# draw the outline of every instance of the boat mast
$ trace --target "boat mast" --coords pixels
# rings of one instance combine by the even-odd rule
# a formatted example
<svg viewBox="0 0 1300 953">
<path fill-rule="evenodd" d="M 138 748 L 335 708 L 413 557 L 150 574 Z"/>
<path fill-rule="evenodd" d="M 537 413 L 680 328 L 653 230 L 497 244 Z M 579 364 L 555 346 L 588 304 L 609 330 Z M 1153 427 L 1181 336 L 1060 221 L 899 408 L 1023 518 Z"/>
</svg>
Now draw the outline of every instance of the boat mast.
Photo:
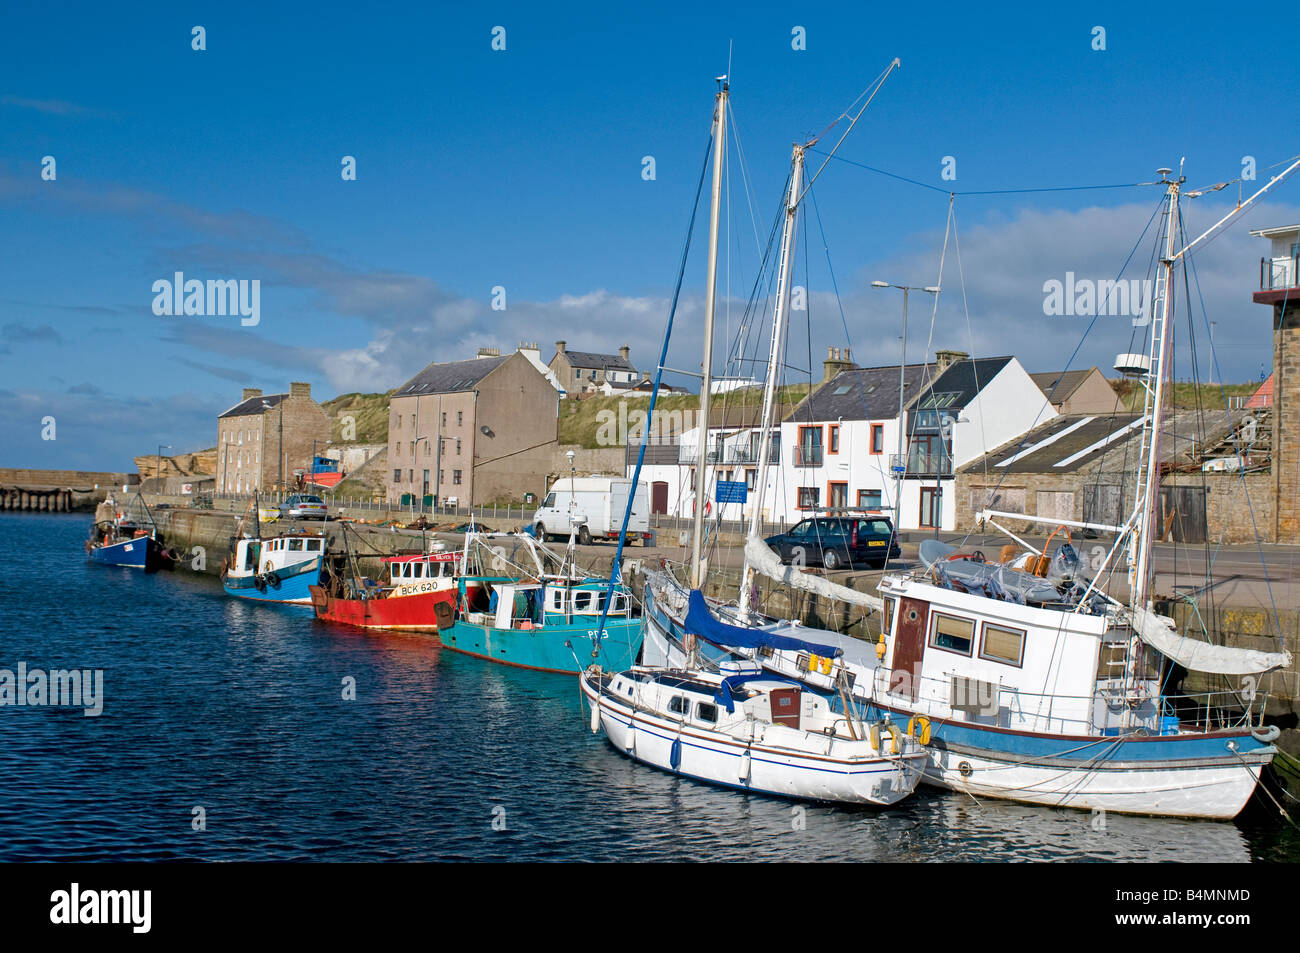
<svg viewBox="0 0 1300 953">
<path fill-rule="evenodd" d="M 1185 177 L 1171 180 L 1172 169 L 1161 169 L 1162 181 L 1168 188 L 1165 246 L 1156 277 L 1155 293 L 1159 303 L 1152 302 L 1153 325 L 1151 335 L 1150 364 L 1147 377 L 1142 450 L 1139 455 L 1139 475 L 1135 502 L 1140 513 L 1135 530 L 1130 558 L 1131 605 L 1146 608 L 1150 599 L 1151 581 L 1150 559 L 1159 498 L 1161 433 L 1165 416 L 1167 368 L 1170 340 L 1170 305 L 1173 292 L 1174 246 L 1179 210 L 1180 187 Z"/>
<path fill-rule="evenodd" d="M 703 540 L 706 496 L 708 491 L 707 469 L 709 440 L 711 373 L 716 297 L 717 262 L 722 171 L 725 159 L 726 137 L 726 111 L 728 99 L 728 85 L 726 76 L 718 78 L 722 86 L 716 95 L 713 125 L 713 167 L 706 283 L 702 381 L 697 428 L 698 451 L 695 478 L 695 501 L 692 538 L 691 587 L 698 590 L 704 586 L 706 573 L 703 554 Z"/>
<path fill-rule="evenodd" d="M 785 335 L 791 289 L 790 283 L 798 207 L 801 196 L 805 148 L 810 144 L 795 144 L 792 151 L 792 169 L 781 246 L 776 300 L 760 428 L 760 448 L 756 480 L 756 493 L 751 512 L 749 538 L 760 538 L 767 469 L 769 462 L 777 382 L 780 377 L 785 346 Z M 754 568 L 746 558 L 739 596 L 740 612 L 750 615 L 754 589 Z"/>
</svg>

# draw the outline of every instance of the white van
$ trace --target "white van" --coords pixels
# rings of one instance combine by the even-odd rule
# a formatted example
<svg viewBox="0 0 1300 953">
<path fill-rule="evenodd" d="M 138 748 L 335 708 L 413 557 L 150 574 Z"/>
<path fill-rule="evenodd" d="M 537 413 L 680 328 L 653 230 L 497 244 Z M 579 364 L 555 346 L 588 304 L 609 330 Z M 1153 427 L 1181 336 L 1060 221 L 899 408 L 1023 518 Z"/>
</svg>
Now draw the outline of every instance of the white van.
<svg viewBox="0 0 1300 953">
<path fill-rule="evenodd" d="M 567 538 L 576 527 L 578 542 L 585 544 L 596 538 L 617 539 L 622 523 L 629 495 L 632 491 L 632 480 L 624 478 L 596 477 L 565 477 L 555 481 L 532 518 L 534 533 L 539 539 L 555 536 Z M 628 526 L 628 541 L 650 539 L 648 486 L 643 482 L 637 485 Z"/>
</svg>

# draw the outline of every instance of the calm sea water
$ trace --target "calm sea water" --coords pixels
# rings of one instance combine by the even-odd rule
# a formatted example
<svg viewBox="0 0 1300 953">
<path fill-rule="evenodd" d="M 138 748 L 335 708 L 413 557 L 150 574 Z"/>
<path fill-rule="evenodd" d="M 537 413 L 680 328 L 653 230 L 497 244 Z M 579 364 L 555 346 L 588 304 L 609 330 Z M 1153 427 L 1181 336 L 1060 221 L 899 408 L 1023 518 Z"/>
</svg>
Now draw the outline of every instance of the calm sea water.
<svg viewBox="0 0 1300 953">
<path fill-rule="evenodd" d="M 872 860 L 893 861 L 967 860 L 1236 861 L 1300 859 L 1300 840 L 1260 809 L 1231 824 L 1109 816 L 1103 831 L 1085 814 L 986 801 L 926 788 L 894 811 L 797 808 L 787 802 L 715 789 L 631 763 L 589 732 L 574 678 L 509 669 L 443 650 L 424 636 L 378 635 L 315 621 L 309 609 L 255 606 L 227 598 L 214 578 L 181 572 L 154 575 L 90 565 L 81 556 L 87 517 L 0 514 L 0 667 L 104 669 L 104 710 L 99 718 L 54 708 L 0 707 L 0 859 L 15 860 Z M 356 679 L 356 701 L 342 699 L 345 678 Z M 192 829 L 195 806 L 206 812 L 206 831 Z"/>
</svg>

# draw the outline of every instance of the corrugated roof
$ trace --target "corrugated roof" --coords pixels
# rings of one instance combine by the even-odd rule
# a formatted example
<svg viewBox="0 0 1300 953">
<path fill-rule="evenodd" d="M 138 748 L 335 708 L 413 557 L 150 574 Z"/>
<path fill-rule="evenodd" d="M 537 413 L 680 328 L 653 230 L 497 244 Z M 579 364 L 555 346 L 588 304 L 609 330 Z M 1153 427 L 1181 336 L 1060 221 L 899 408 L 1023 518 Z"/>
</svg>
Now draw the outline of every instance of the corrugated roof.
<svg viewBox="0 0 1300 953">
<path fill-rule="evenodd" d="M 263 413 L 268 410 L 272 409 L 288 396 L 288 394 L 276 394 L 272 395 L 263 395 L 246 399 L 218 416 L 220 418 L 240 416 Z"/>
<path fill-rule="evenodd" d="M 786 416 L 786 421 L 883 420 L 897 418 L 899 411 L 899 388 L 900 374 L 898 365 L 849 369 L 840 372 L 823 384 Z M 907 364 L 903 370 L 903 404 L 909 404 L 933 374 L 933 364 Z"/>
<path fill-rule="evenodd" d="M 572 367 L 592 369 L 635 371 L 631 363 L 618 354 L 612 355 L 588 352 L 566 350 L 564 354 Z"/>
<path fill-rule="evenodd" d="M 395 391 L 394 397 L 414 396 L 428 394 L 461 392 L 471 390 L 485 377 L 510 358 L 504 357 L 487 357 L 453 362 L 431 363 Z"/>
</svg>

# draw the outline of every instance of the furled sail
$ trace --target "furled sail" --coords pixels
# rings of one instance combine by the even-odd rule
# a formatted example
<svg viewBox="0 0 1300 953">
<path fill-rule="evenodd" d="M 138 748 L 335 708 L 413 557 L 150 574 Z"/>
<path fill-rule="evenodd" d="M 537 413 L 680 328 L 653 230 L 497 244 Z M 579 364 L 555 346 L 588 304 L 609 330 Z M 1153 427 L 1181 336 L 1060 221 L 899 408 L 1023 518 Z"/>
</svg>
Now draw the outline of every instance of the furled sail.
<svg viewBox="0 0 1300 953">
<path fill-rule="evenodd" d="M 1190 670 L 1215 674 L 1238 675 L 1256 674 L 1291 665 L 1293 656 L 1288 652 L 1272 653 L 1249 649 L 1220 646 L 1184 636 L 1177 631 L 1173 620 L 1143 608 L 1134 607 L 1129 610 L 1132 623 L 1141 640 L 1178 664 Z"/>
<path fill-rule="evenodd" d="M 844 654 L 841 648 L 776 633 L 768 629 L 742 627 L 723 622 L 713 616 L 701 590 L 692 590 L 689 597 L 689 608 L 683 625 L 687 632 L 701 637 L 715 644 L 735 648 L 756 648 L 763 647 L 800 652 L 804 651 L 828 658 L 835 658 Z"/>
<path fill-rule="evenodd" d="M 758 537 L 748 536 L 745 546 L 745 560 L 754 570 L 769 578 L 788 586 L 812 592 L 822 596 L 849 604 L 860 606 L 872 611 L 883 611 L 883 600 L 876 596 L 834 583 L 824 578 L 807 574 L 794 567 L 783 564 L 777 554 Z"/>
</svg>

